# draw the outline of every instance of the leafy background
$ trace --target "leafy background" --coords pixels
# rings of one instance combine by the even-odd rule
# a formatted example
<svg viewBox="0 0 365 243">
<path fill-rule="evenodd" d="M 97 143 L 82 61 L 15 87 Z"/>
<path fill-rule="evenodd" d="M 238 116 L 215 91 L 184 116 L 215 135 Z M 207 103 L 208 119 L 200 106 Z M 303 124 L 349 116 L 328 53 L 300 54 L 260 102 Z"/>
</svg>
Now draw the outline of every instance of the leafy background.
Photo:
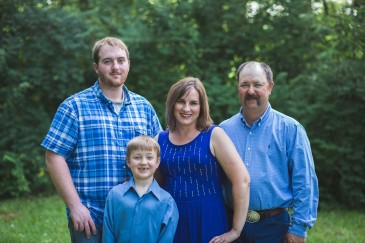
<svg viewBox="0 0 365 243">
<path fill-rule="evenodd" d="M 212 0 L 132 0 L 114 1 L 80 0 L 22 0 L 1 0 L 0 5 L 0 127 L 0 199 L 54 191 L 44 165 L 44 151 L 40 146 L 59 104 L 70 95 L 92 85 L 97 77 L 92 68 L 91 47 L 96 40 L 106 36 L 120 37 L 128 46 L 131 56 L 131 70 L 126 84 L 129 89 L 141 94 L 151 101 L 159 115 L 161 123 L 165 126 L 164 109 L 166 95 L 171 84 L 186 76 L 200 77 L 207 89 L 212 117 L 217 124 L 239 111 L 239 105 L 234 74 L 238 65 L 247 60 L 265 61 L 273 68 L 275 85 L 270 101 L 274 108 L 295 118 L 305 126 L 311 142 L 320 188 L 320 207 L 335 203 L 350 208 L 362 208 L 365 204 L 365 130 L 364 114 L 365 110 L 365 79 L 363 73 L 365 69 L 364 51 L 365 45 L 365 4 L 364 0 L 332 1 L 259 0 L 255 1 L 239 0 L 216 1 Z"/>
</svg>

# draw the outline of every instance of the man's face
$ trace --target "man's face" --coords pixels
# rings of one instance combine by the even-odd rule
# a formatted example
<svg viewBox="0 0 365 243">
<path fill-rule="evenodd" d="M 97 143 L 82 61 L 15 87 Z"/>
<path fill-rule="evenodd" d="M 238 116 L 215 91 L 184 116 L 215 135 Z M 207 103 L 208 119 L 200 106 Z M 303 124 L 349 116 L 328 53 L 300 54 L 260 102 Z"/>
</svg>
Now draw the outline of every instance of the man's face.
<svg viewBox="0 0 365 243">
<path fill-rule="evenodd" d="M 268 82 L 264 70 L 258 65 L 246 67 L 241 71 L 239 75 L 238 90 L 242 106 L 244 112 L 249 111 L 254 111 L 259 113 L 263 113 L 266 109 L 268 104 L 269 96 L 274 85 L 274 82 Z"/>
<path fill-rule="evenodd" d="M 129 70 L 130 64 L 129 60 L 125 51 L 120 48 L 116 46 L 105 45 L 100 48 L 99 55 L 99 63 L 94 63 L 94 68 L 99 77 L 99 85 L 104 87 L 115 88 L 122 86 L 127 78 Z"/>
</svg>

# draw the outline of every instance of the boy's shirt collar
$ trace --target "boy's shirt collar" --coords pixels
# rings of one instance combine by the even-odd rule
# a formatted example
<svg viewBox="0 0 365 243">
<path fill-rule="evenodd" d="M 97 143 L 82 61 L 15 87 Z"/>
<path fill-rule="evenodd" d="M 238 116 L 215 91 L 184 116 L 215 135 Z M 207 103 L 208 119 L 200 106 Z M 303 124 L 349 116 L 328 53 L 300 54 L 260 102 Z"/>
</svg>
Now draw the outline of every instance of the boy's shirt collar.
<svg viewBox="0 0 365 243">
<path fill-rule="evenodd" d="M 159 200 L 161 200 L 160 189 L 160 188 L 156 180 L 154 178 L 151 184 L 145 193 L 146 194 L 150 193 L 150 192 Z M 133 188 L 134 191 L 136 191 L 135 184 L 133 176 L 129 181 L 126 182 L 125 192 L 124 190 L 123 195 L 132 188 Z"/>
</svg>

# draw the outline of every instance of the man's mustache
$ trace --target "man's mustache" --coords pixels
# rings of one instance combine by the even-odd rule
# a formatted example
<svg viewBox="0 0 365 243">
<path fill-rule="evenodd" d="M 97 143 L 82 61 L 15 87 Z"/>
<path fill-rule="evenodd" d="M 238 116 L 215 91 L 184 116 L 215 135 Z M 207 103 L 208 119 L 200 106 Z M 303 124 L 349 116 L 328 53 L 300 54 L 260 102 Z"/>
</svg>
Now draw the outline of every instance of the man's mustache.
<svg viewBox="0 0 365 243">
<path fill-rule="evenodd" d="M 259 96 L 255 95 L 246 95 L 245 100 L 259 100 Z"/>
</svg>

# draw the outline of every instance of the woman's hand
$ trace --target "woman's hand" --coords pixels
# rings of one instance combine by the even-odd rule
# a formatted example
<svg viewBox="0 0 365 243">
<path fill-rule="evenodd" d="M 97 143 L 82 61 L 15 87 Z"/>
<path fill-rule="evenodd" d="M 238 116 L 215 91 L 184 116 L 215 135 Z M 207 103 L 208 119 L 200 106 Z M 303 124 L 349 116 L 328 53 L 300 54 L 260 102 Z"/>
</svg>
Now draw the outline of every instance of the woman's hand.
<svg viewBox="0 0 365 243">
<path fill-rule="evenodd" d="M 239 231 L 232 229 L 230 231 L 221 235 L 213 237 L 209 242 L 210 243 L 228 243 L 233 241 L 237 239 L 240 235 L 240 231 Z"/>
</svg>

